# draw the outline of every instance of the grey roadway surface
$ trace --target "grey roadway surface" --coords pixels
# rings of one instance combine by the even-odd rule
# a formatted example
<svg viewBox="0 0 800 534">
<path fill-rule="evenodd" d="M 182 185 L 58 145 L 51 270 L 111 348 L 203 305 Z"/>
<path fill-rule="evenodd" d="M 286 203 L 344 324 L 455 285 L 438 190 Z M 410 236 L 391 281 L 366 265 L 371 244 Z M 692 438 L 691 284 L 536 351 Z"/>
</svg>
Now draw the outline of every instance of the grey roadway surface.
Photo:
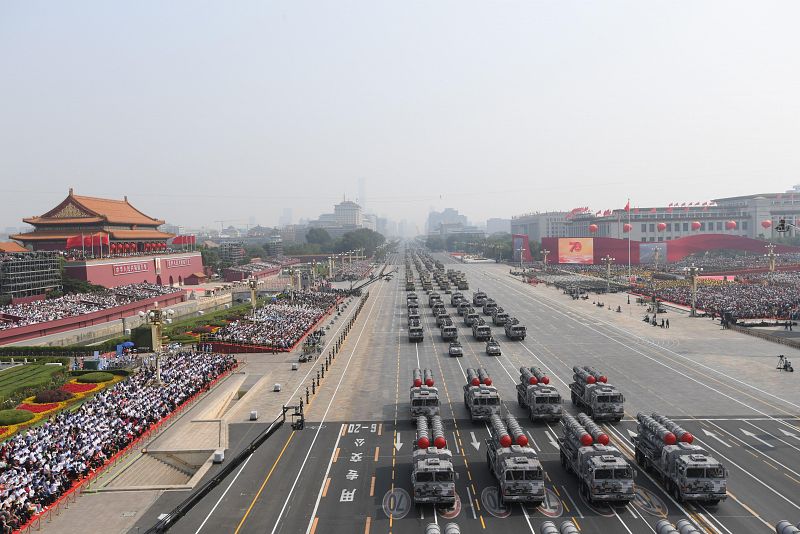
<svg viewBox="0 0 800 534">
<path fill-rule="evenodd" d="M 285 426 L 171 531 L 176 532 L 346 533 L 359 532 L 421 533 L 428 522 L 458 521 L 463 532 L 491 531 L 538 532 L 542 521 L 551 517 L 573 520 L 583 533 L 653 533 L 655 522 L 665 514 L 673 520 L 689 516 L 702 531 L 731 534 L 774 531 L 772 525 L 781 519 L 800 520 L 800 395 L 791 377 L 773 371 L 773 358 L 760 357 L 778 352 L 773 344 L 732 333 L 702 332 L 702 325 L 669 332 L 676 341 L 666 344 L 645 327 L 580 307 L 553 289 L 527 286 L 509 277 L 503 265 L 447 265 L 466 271 L 472 290 L 479 286 L 529 328 L 525 342 L 506 341 L 499 327 L 492 328 L 504 351 L 501 357 L 488 357 L 462 322 L 456 321 L 465 350 L 464 358 L 449 358 L 426 302 L 420 303 L 426 340 L 415 345 L 407 342 L 403 267 L 392 282 L 377 282 L 330 375 L 308 409 L 306 430 L 293 432 Z M 530 422 L 516 403 L 515 386 L 520 365 L 545 367 L 555 386 L 567 397 L 573 364 L 591 364 L 602 370 L 626 395 L 626 418 L 616 425 L 603 425 L 617 447 L 632 456 L 630 437 L 636 412 L 657 410 L 680 421 L 714 455 L 730 469 L 729 499 L 713 508 L 676 504 L 648 475 L 638 468 L 636 501 L 625 507 L 595 508 L 580 500 L 575 479 L 562 470 L 554 442 L 558 426 Z M 540 508 L 498 506 L 495 484 L 488 471 L 485 458 L 486 425 L 470 422 L 462 397 L 466 367 L 486 367 L 500 392 L 506 408 L 520 419 L 545 468 L 548 499 Z M 442 414 L 448 433 L 448 444 L 456 458 L 458 503 L 454 510 L 437 510 L 430 506 L 412 507 L 410 500 L 410 458 L 414 433 L 408 410 L 408 391 L 413 367 L 431 367 L 443 400 Z M 153 507 L 138 526 L 147 528 L 158 514 L 169 511 L 185 494 L 168 492 Z M 263 425 L 238 424 L 231 427 L 232 453 L 248 442 Z"/>
</svg>

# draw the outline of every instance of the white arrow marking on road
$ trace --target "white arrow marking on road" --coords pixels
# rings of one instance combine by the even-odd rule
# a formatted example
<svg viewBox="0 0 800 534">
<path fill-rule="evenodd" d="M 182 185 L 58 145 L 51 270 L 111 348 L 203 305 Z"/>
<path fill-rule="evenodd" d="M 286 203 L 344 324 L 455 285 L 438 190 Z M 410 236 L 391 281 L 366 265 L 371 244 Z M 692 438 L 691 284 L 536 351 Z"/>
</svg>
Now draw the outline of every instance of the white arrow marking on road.
<svg viewBox="0 0 800 534">
<path fill-rule="evenodd" d="M 477 440 L 474 432 L 470 432 L 470 434 L 472 439 L 471 443 L 474 448 L 478 451 L 480 447 L 480 442 Z"/>
<path fill-rule="evenodd" d="M 703 427 L 703 431 L 707 436 L 712 438 L 729 448 L 732 446 L 721 439 L 714 433 L 709 431 L 704 428 Z"/>
<path fill-rule="evenodd" d="M 787 431 L 783 429 L 780 429 L 780 430 L 785 436 L 800 440 L 800 436 L 797 435 Z"/>
<path fill-rule="evenodd" d="M 549 443 L 555 448 L 558 449 L 559 447 L 557 441 L 550 432 L 546 430 L 545 432 L 548 438 Z"/>
<path fill-rule="evenodd" d="M 399 432 L 398 431 L 396 440 L 395 445 L 396 450 L 399 451 L 401 448 L 403 444 L 401 441 L 401 436 Z"/>
<path fill-rule="evenodd" d="M 740 428 L 740 431 L 745 435 L 754 439 L 771 448 L 774 448 L 774 446 L 758 437 L 754 434 L 753 433 L 746 430 Z"/>
</svg>

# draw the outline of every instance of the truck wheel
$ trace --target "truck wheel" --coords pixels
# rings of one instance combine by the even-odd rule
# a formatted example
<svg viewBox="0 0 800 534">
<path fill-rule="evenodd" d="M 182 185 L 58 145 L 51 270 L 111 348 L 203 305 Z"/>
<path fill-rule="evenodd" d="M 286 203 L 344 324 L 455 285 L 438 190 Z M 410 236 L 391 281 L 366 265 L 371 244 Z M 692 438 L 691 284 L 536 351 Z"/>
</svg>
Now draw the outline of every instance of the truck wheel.
<svg viewBox="0 0 800 534">
<path fill-rule="evenodd" d="M 672 483 L 672 492 L 674 500 L 679 503 L 683 503 L 683 499 L 680 494 L 679 488 L 676 484 Z"/>
<path fill-rule="evenodd" d="M 637 448 L 635 451 L 635 460 L 638 465 L 643 465 L 643 457 L 639 450 Z"/>
<path fill-rule="evenodd" d="M 571 392 L 571 400 L 573 405 L 576 406 L 577 406 L 577 398 L 575 393 L 573 392 Z"/>
</svg>

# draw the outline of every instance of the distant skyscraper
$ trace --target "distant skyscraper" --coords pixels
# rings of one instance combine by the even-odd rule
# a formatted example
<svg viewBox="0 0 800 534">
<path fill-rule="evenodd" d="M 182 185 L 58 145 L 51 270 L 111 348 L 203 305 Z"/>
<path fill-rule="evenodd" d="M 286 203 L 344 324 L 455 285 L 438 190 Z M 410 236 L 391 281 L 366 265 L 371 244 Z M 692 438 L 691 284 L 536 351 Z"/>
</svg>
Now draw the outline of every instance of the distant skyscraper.
<svg viewBox="0 0 800 534">
<path fill-rule="evenodd" d="M 279 218 L 279 226 L 283 227 L 284 226 L 288 226 L 292 224 L 293 215 L 291 207 L 284 207 L 281 215 Z"/>
</svg>

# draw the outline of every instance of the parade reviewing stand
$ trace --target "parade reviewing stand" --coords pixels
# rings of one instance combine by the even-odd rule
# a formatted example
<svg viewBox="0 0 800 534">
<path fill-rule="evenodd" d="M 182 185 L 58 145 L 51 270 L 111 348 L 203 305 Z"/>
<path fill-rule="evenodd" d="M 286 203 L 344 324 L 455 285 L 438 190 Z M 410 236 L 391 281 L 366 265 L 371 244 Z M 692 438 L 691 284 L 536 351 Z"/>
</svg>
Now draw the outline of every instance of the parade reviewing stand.
<svg viewBox="0 0 800 534">
<path fill-rule="evenodd" d="M 193 395 L 210 386 L 215 379 L 234 368 L 236 363 L 232 356 L 209 353 L 182 352 L 162 358 L 161 385 L 154 383 L 155 371 L 154 366 L 145 366 L 140 372 L 100 393 L 74 411 L 65 410 L 50 418 L 40 425 L 20 432 L 0 446 L 0 532 L 8 532 L 18 529 L 55 502 L 75 485 L 86 479 L 153 426 L 172 413 Z"/>
</svg>

